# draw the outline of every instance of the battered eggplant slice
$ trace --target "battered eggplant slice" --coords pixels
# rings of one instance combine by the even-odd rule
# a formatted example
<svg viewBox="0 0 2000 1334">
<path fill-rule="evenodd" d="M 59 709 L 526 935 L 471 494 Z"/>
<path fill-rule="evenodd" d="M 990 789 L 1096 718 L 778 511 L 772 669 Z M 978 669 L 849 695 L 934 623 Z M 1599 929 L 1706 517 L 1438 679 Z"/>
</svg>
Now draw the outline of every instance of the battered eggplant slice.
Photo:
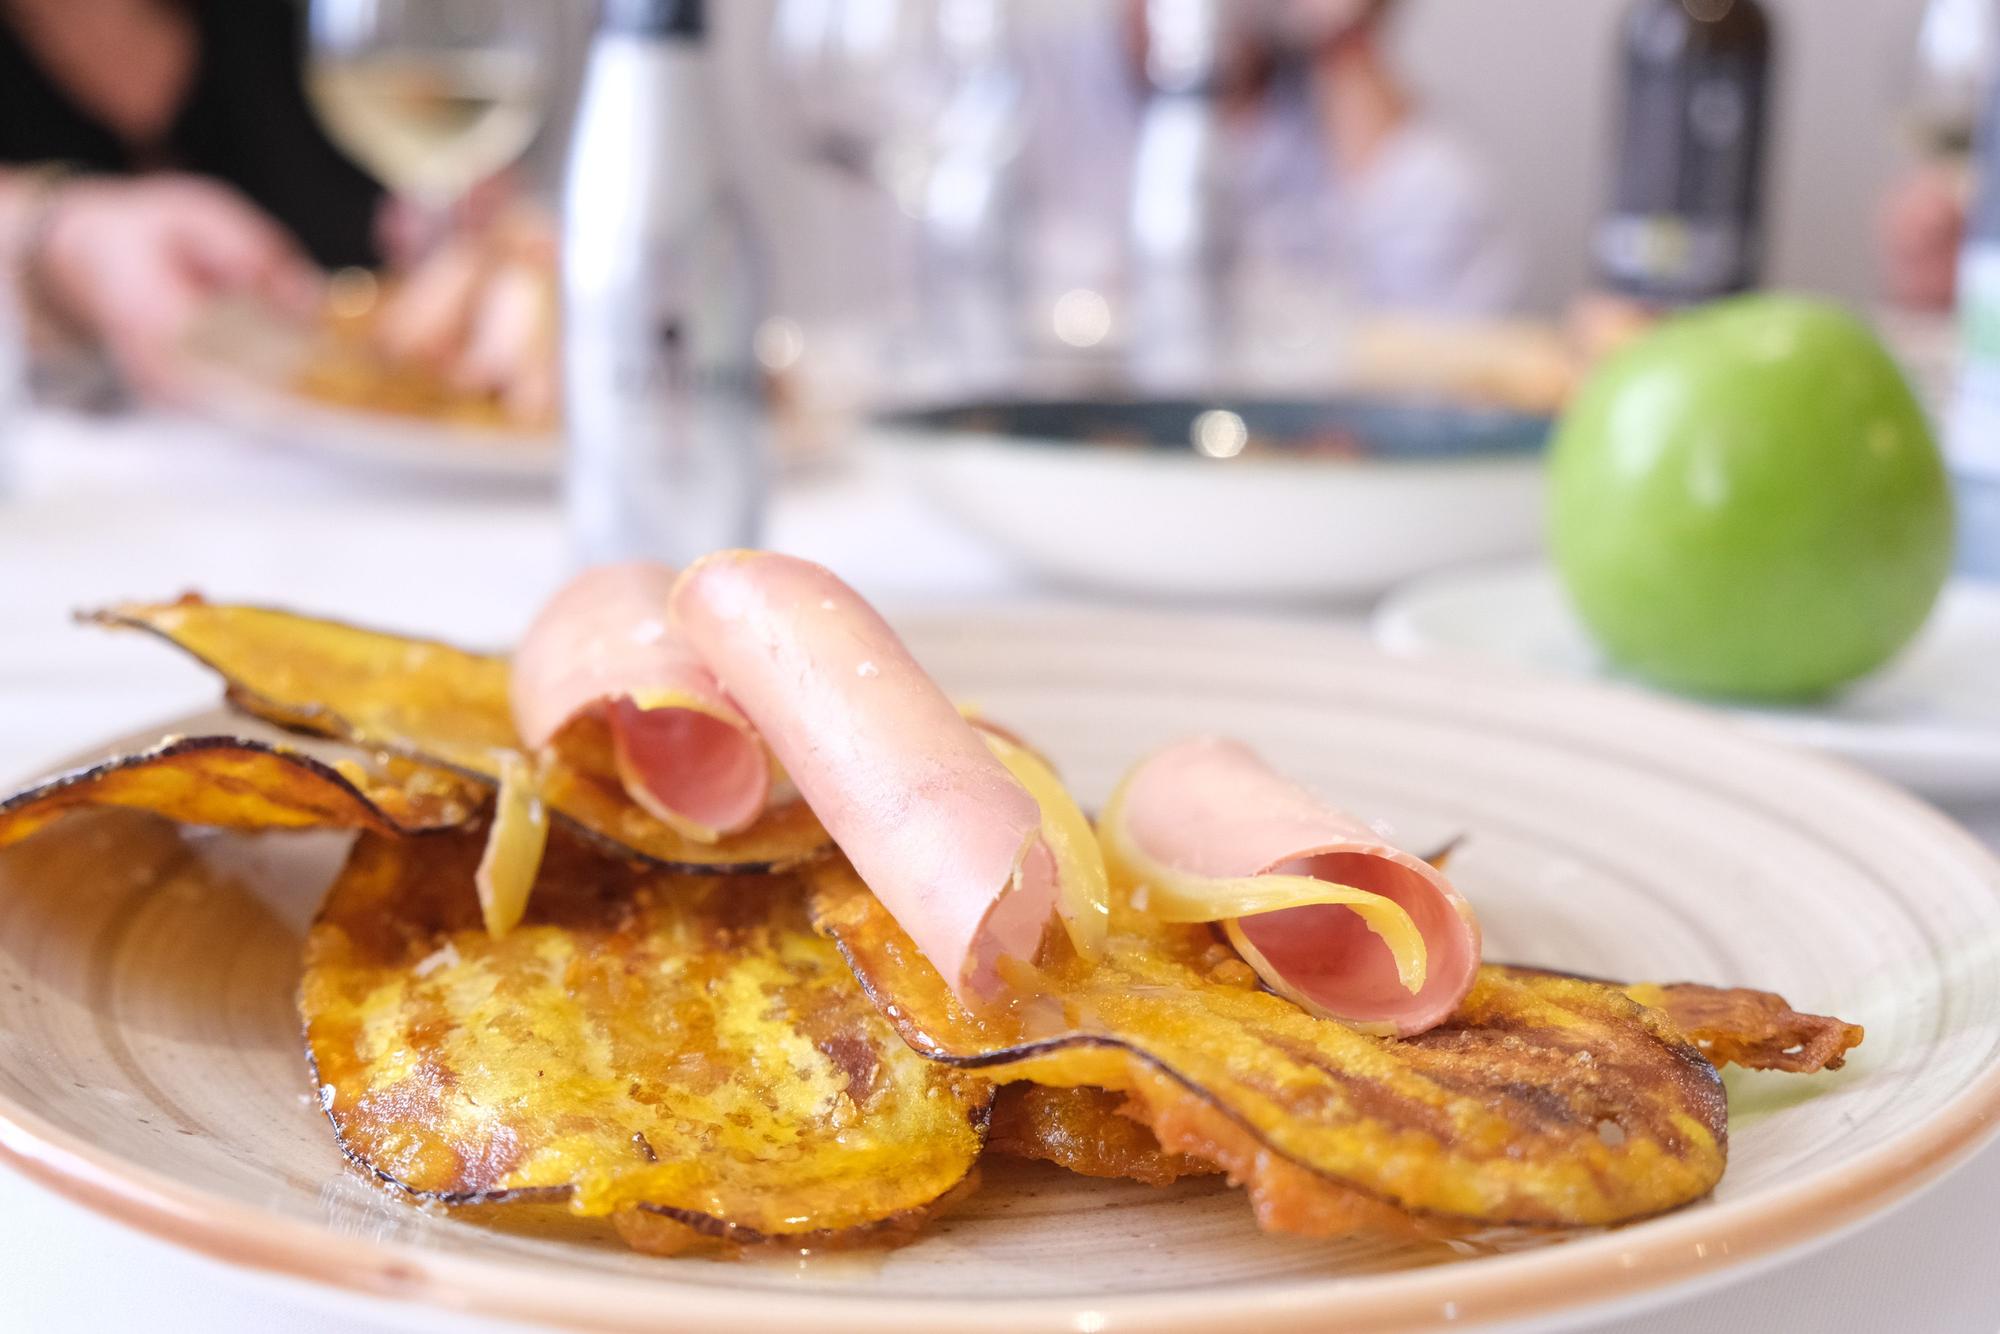
<svg viewBox="0 0 2000 1334">
<path fill-rule="evenodd" d="M 566 836 L 553 838 L 525 921 L 498 941 L 483 931 L 472 885 L 481 842 L 470 834 L 424 839 L 361 837 L 308 938 L 300 1005 L 322 1102 L 351 1160 L 413 1195 L 450 1204 L 565 1200 L 572 1215 L 613 1218 L 629 1242 L 655 1252 L 718 1244 L 807 1246 L 899 1239 L 970 1185 L 984 1140 L 992 1087 L 987 1081 L 920 1058 L 882 1021 L 833 946 L 810 929 L 799 881 L 763 876 L 750 894 L 739 879 L 669 875 L 610 862 Z"/>
<path fill-rule="evenodd" d="M 393 759 L 366 764 L 356 761 L 333 766 L 296 750 L 257 740 L 223 736 L 168 738 L 152 748 L 60 775 L 0 801 L 0 848 L 26 838 L 73 809 L 101 805 L 146 810 L 180 823 L 252 831 L 288 829 L 357 828 L 384 834 L 412 834 L 470 824 L 490 794 L 452 773 Z"/>
<path fill-rule="evenodd" d="M 1750 1069 L 1808 1073 L 1842 1068 L 1846 1052 L 1862 1042 L 1866 1030 L 1841 1019 L 1796 1011 L 1780 994 L 1744 988 L 1719 988 L 1687 983 L 1663 984 L 1641 983 L 1625 987 L 1626 992 L 1641 1003 L 1665 1012 L 1676 1026 L 1717 1067 L 1732 1063 Z"/>
<path fill-rule="evenodd" d="M 191 597 L 167 604 L 126 604 L 84 616 L 92 624 L 150 632 L 190 654 L 224 678 L 230 704 L 281 727 L 393 752 L 495 785 L 507 755 L 526 750 L 511 720 L 506 659 L 438 643 L 265 608 L 210 603 Z M 584 718 L 558 739 L 559 760 L 544 774 L 542 794 L 551 809 L 583 833 L 669 869 L 708 873 L 776 872 L 808 862 L 828 850 L 827 835 L 802 801 L 774 808 L 743 832 L 707 844 L 685 837 L 632 803 L 618 782 L 603 722 Z"/>
<path fill-rule="evenodd" d="M 1129 1179 L 1161 1185 L 1183 1176 L 1221 1170 L 1211 1162 L 1166 1151 L 1152 1132 L 1132 1116 L 1128 1098 L 1097 1087 L 1053 1088 L 1019 1082 L 1002 1087 L 995 1101 L 989 1151 L 1052 1162 L 1084 1175 Z M 1839 1019 L 1800 1012 L 1775 993 L 1686 983 L 1664 984 L 1641 983 L 1622 986 L 1627 995 L 1661 1012 L 1717 1067 L 1733 1063 L 1746 1068 L 1808 1074 L 1842 1067 L 1846 1051 L 1862 1042 L 1864 1029 Z M 1530 975 L 1547 970 L 1511 969 L 1515 974 Z"/>
<path fill-rule="evenodd" d="M 1244 983 L 1236 957 L 1202 928 L 1122 928 L 1109 957 L 1089 969 L 1067 959 L 1047 964 L 1031 1000 L 978 1016 L 965 1010 L 848 866 L 831 862 L 812 871 L 814 920 L 838 945 L 864 986 L 915 1051 L 1000 1081 L 1120 1091 L 1167 1151 L 1217 1163 L 1248 1188 L 1264 1226 L 1322 1236 L 1375 1228 L 1450 1235 L 1500 1226 L 1550 1228 L 1626 1223 L 1704 1196 L 1720 1178 L 1726 1158 L 1726 1099 L 1717 1071 L 1664 1017 L 1609 986 L 1577 979 L 1488 968 L 1451 1021 L 1419 1037 L 1398 1041 L 1365 1036 Z"/>
<path fill-rule="evenodd" d="M 1008 1156 L 1046 1161 L 1088 1177 L 1132 1179 L 1149 1185 L 1165 1185 L 1187 1176 L 1214 1174 L 1222 1169 L 1212 1162 L 1166 1151 L 1150 1129 L 1126 1112 L 1127 1096 L 1099 1087 L 1054 1088 L 1019 1081 L 999 1088 L 993 1107 L 989 1151 Z"/>
</svg>

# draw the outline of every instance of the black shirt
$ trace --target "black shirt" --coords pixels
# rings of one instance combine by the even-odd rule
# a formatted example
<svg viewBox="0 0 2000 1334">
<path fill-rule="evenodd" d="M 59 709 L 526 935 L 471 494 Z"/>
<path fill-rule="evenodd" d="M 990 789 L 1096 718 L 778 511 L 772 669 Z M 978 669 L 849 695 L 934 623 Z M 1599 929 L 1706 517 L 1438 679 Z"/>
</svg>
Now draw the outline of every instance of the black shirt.
<svg viewBox="0 0 2000 1334">
<path fill-rule="evenodd" d="M 377 262 L 373 223 L 383 189 L 336 149 L 321 130 L 304 96 L 298 6 L 291 0 L 185 0 L 197 33 L 197 62 L 186 97 L 159 145 L 134 146 L 117 137 L 48 77 L 13 27 L 0 14 L 0 165 L 58 160 L 88 171 L 121 174 L 167 167 L 214 177 L 238 189 L 288 228 L 319 263 L 329 267 Z"/>
</svg>

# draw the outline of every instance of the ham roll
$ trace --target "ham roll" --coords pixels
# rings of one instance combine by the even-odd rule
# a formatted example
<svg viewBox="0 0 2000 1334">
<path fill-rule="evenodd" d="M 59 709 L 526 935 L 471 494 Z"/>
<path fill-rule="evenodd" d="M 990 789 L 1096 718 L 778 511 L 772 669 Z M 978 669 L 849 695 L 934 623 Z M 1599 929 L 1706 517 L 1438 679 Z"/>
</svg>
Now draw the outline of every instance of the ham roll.
<svg viewBox="0 0 2000 1334">
<path fill-rule="evenodd" d="M 1441 872 L 1420 858 L 1387 843 L 1365 823 L 1330 806 L 1274 771 L 1244 743 L 1205 737 L 1175 744 L 1145 760 L 1128 775 L 1106 812 L 1104 835 L 1115 873 L 1121 864 L 1157 868 L 1161 879 L 1226 882 L 1242 902 L 1245 877 L 1306 877 L 1388 900 L 1402 910 L 1421 938 L 1421 970 L 1400 970 L 1386 936 L 1371 928 L 1365 908 L 1324 902 L 1230 917 L 1225 921 L 1230 939 L 1270 987 L 1316 1013 L 1380 1032 L 1411 1036 L 1437 1025 L 1453 1011 L 1472 985 L 1480 960 L 1480 933 L 1472 910 Z"/>
<path fill-rule="evenodd" d="M 751 726 L 724 694 L 712 672 L 671 624 L 670 599 L 676 572 L 659 564 L 631 562 L 592 567 L 564 586 L 541 611 L 520 641 L 511 663 L 510 700 L 517 729 L 528 746 L 541 750 L 581 714 L 601 712 L 608 726 L 621 785 L 636 803 L 677 831 L 698 841 L 711 842 L 747 827 L 762 813 L 771 791 L 769 756 Z"/>
<path fill-rule="evenodd" d="M 758 731 L 860 876 L 963 1001 L 979 1001 L 999 994 L 1002 959 L 1032 961 L 1059 904 L 1059 862 L 1042 836 L 1042 810 L 874 610 L 835 575 L 816 564 L 770 552 L 732 551 L 710 556 L 687 569 L 676 586 L 671 606 L 681 631 Z"/>
</svg>

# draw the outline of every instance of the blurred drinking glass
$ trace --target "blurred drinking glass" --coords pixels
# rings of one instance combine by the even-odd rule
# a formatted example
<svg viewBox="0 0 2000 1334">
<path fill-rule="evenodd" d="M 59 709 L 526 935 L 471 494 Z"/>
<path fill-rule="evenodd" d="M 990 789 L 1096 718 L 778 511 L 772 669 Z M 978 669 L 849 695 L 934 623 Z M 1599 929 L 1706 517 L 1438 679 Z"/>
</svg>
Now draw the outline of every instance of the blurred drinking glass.
<svg viewBox="0 0 2000 1334">
<path fill-rule="evenodd" d="M 1986 90 L 1991 85 L 2000 44 L 2000 23 L 1992 0 L 1929 0 L 1919 21 L 1899 115 L 1917 162 L 1891 185 L 1880 212 L 1883 288 L 1893 308 L 1935 315 L 1951 309 L 1973 182 L 1973 145 Z"/>
<path fill-rule="evenodd" d="M 1906 127 L 1918 153 L 1928 160 L 1964 166 L 1969 160 L 2000 43 L 2000 19 L 1991 0 L 1930 0 L 1919 22 L 1905 110 Z"/>
<path fill-rule="evenodd" d="M 772 54 L 793 131 L 809 158 L 883 189 L 912 223 L 919 324 L 909 346 L 956 363 L 951 370 L 992 370 L 1011 356 L 1018 284 L 1011 236 L 1006 226 L 1010 172 L 1025 135 L 1022 81 L 1012 53 L 1005 0 L 779 0 L 773 17 Z"/>
<path fill-rule="evenodd" d="M 838 171 L 872 181 L 887 189 L 905 213 L 917 218 L 926 211 L 926 195 L 945 161 L 997 168 L 1019 150 L 1019 81 L 1008 59 L 1006 21 L 1002 0 L 779 0 L 773 21 L 773 57 L 787 90 L 791 121 L 808 155 Z"/>
<path fill-rule="evenodd" d="M 1134 154 L 1128 239 L 1133 331 L 1129 353 L 1130 371 L 1138 382 L 1152 389 L 1182 389 L 1206 380 L 1229 345 L 1227 294 L 1236 257 L 1232 206 L 1224 163 L 1228 150 L 1221 99 L 1232 47 L 1241 43 L 1220 0 L 1147 0 L 1144 9 L 1147 37 L 1144 73 L 1149 92 L 1142 112 Z"/>
<path fill-rule="evenodd" d="M 333 139 L 391 190 L 427 210 L 440 214 L 474 185 L 513 163 L 529 145 L 545 114 L 547 54 L 555 37 L 552 0 L 309 0 L 307 88 L 318 113 Z"/>
</svg>

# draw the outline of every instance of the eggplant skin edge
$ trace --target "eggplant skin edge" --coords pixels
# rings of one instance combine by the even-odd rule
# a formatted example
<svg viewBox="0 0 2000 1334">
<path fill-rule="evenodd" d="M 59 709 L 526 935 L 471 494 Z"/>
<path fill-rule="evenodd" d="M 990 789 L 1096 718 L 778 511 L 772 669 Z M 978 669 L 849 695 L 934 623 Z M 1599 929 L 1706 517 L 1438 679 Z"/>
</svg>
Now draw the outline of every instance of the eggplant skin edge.
<svg viewBox="0 0 2000 1334">
<path fill-rule="evenodd" d="M 1707 1196 L 1721 1177 L 1727 1156 L 1727 1093 L 1719 1072 L 1694 1043 L 1621 990 L 1575 979 L 1620 1011 L 1628 1009 L 1653 1054 L 1648 1084 L 1628 1086 L 1635 1110 L 1681 1118 L 1710 1142 L 1670 1147 L 1671 1134 L 1659 1141 L 1663 1150 L 1685 1154 L 1679 1184 L 1648 1186 L 1600 1217 L 1549 1217 L 1527 1212 L 1465 1212 L 1399 1198 L 1366 1182 L 1330 1172 L 1282 1146 L 1225 1098 L 1147 1047 L 1142 1036 L 1101 1032 L 1068 1032 L 971 1048 L 937 1036 L 950 1022 L 908 996 L 890 995 L 872 973 L 869 941 L 846 940 L 843 929 L 868 927 L 841 919 L 837 896 L 812 895 L 815 925 L 833 940 L 871 1000 L 916 1052 L 949 1067 L 985 1073 L 1001 1080 L 1098 1085 L 1129 1094 L 1167 1150 L 1214 1158 L 1258 1195 L 1261 1176 L 1290 1177 L 1279 1186 L 1314 1182 L 1327 1197 L 1339 1196 L 1349 1214 L 1362 1213 L 1366 1228 L 1455 1237 L 1498 1229 L 1547 1232 L 1629 1223 L 1668 1213 Z M 1107 1066 L 1101 1058 L 1063 1067 L 1063 1053 L 1098 1052 L 1123 1064 Z M 1524 979 L 1496 967 L 1496 980 Z"/>
<path fill-rule="evenodd" d="M 108 629 L 137 631 L 165 643 L 215 673 L 224 682 L 224 701 L 238 712 L 296 734 L 335 741 L 365 751 L 382 751 L 444 771 L 490 791 L 498 785 L 494 776 L 393 741 L 379 741 L 359 735 L 340 713 L 321 704 L 301 705 L 280 700 L 243 685 L 216 659 L 192 648 L 142 612 L 157 609 L 152 605 L 135 603 L 74 613 L 77 623 Z M 643 865 L 676 873 L 726 875 L 770 875 L 796 870 L 828 856 L 832 850 L 831 840 L 821 829 L 781 855 L 732 860 L 666 857 L 652 854 L 552 806 L 553 819 L 609 854 Z M 404 643 L 471 657 L 491 657 L 436 639 L 406 635 L 275 607 L 250 604 L 212 604 L 188 594 L 173 606 L 202 606 L 218 612 L 234 609 L 277 616 L 365 635 L 392 638 Z"/>
<path fill-rule="evenodd" d="M 861 1227 L 845 1229 L 816 1229 L 795 1233 L 771 1233 L 700 1211 L 651 1203 L 638 1203 L 635 1210 L 681 1225 L 703 1239 L 732 1247 L 843 1248 L 910 1239 L 926 1224 L 976 1192 L 980 1171 L 976 1161 L 969 1172 L 931 1201 L 881 1218 Z M 525 1204 L 562 1204 L 572 1196 L 574 1187 L 561 1185 L 460 1192 L 425 1190 L 412 1186 L 380 1167 L 351 1146 L 331 1110 L 321 1101 L 320 1105 L 341 1155 L 350 1165 L 384 1187 L 410 1199 L 454 1209 Z M 983 1143 L 990 1128 L 991 1100 L 973 1109 L 972 1124 Z M 314 1089 L 323 1087 L 317 1062 L 301 1028 L 305 1064 Z"/>
<path fill-rule="evenodd" d="M 418 837 L 459 829 L 471 822 L 474 812 L 460 818 L 427 822 L 403 818 L 389 812 L 377 798 L 334 766 L 312 755 L 265 739 L 221 734 L 169 736 L 148 747 L 95 761 L 48 777 L 0 800 L 0 847 L 40 830 L 47 821 L 32 821 L 24 832 L 10 835 L 5 824 L 46 803 L 51 821 L 67 811 L 93 805 L 112 805 L 151 811 L 152 806 L 113 802 L 93 802 L 85 794 L 70 802 L 60 799 L 104 781 L 151 767 L 171 765 L 174 761 L 230 753 L 275 759 L 296 773 L 352 802 L 360 825 L 402 837 Z M 293 828 L 330 827 L 341 822 L 329 819 L 316 826 L 302 822 Z M 263 828 L 248 824 L 217 827 Z"/>
</svg>

